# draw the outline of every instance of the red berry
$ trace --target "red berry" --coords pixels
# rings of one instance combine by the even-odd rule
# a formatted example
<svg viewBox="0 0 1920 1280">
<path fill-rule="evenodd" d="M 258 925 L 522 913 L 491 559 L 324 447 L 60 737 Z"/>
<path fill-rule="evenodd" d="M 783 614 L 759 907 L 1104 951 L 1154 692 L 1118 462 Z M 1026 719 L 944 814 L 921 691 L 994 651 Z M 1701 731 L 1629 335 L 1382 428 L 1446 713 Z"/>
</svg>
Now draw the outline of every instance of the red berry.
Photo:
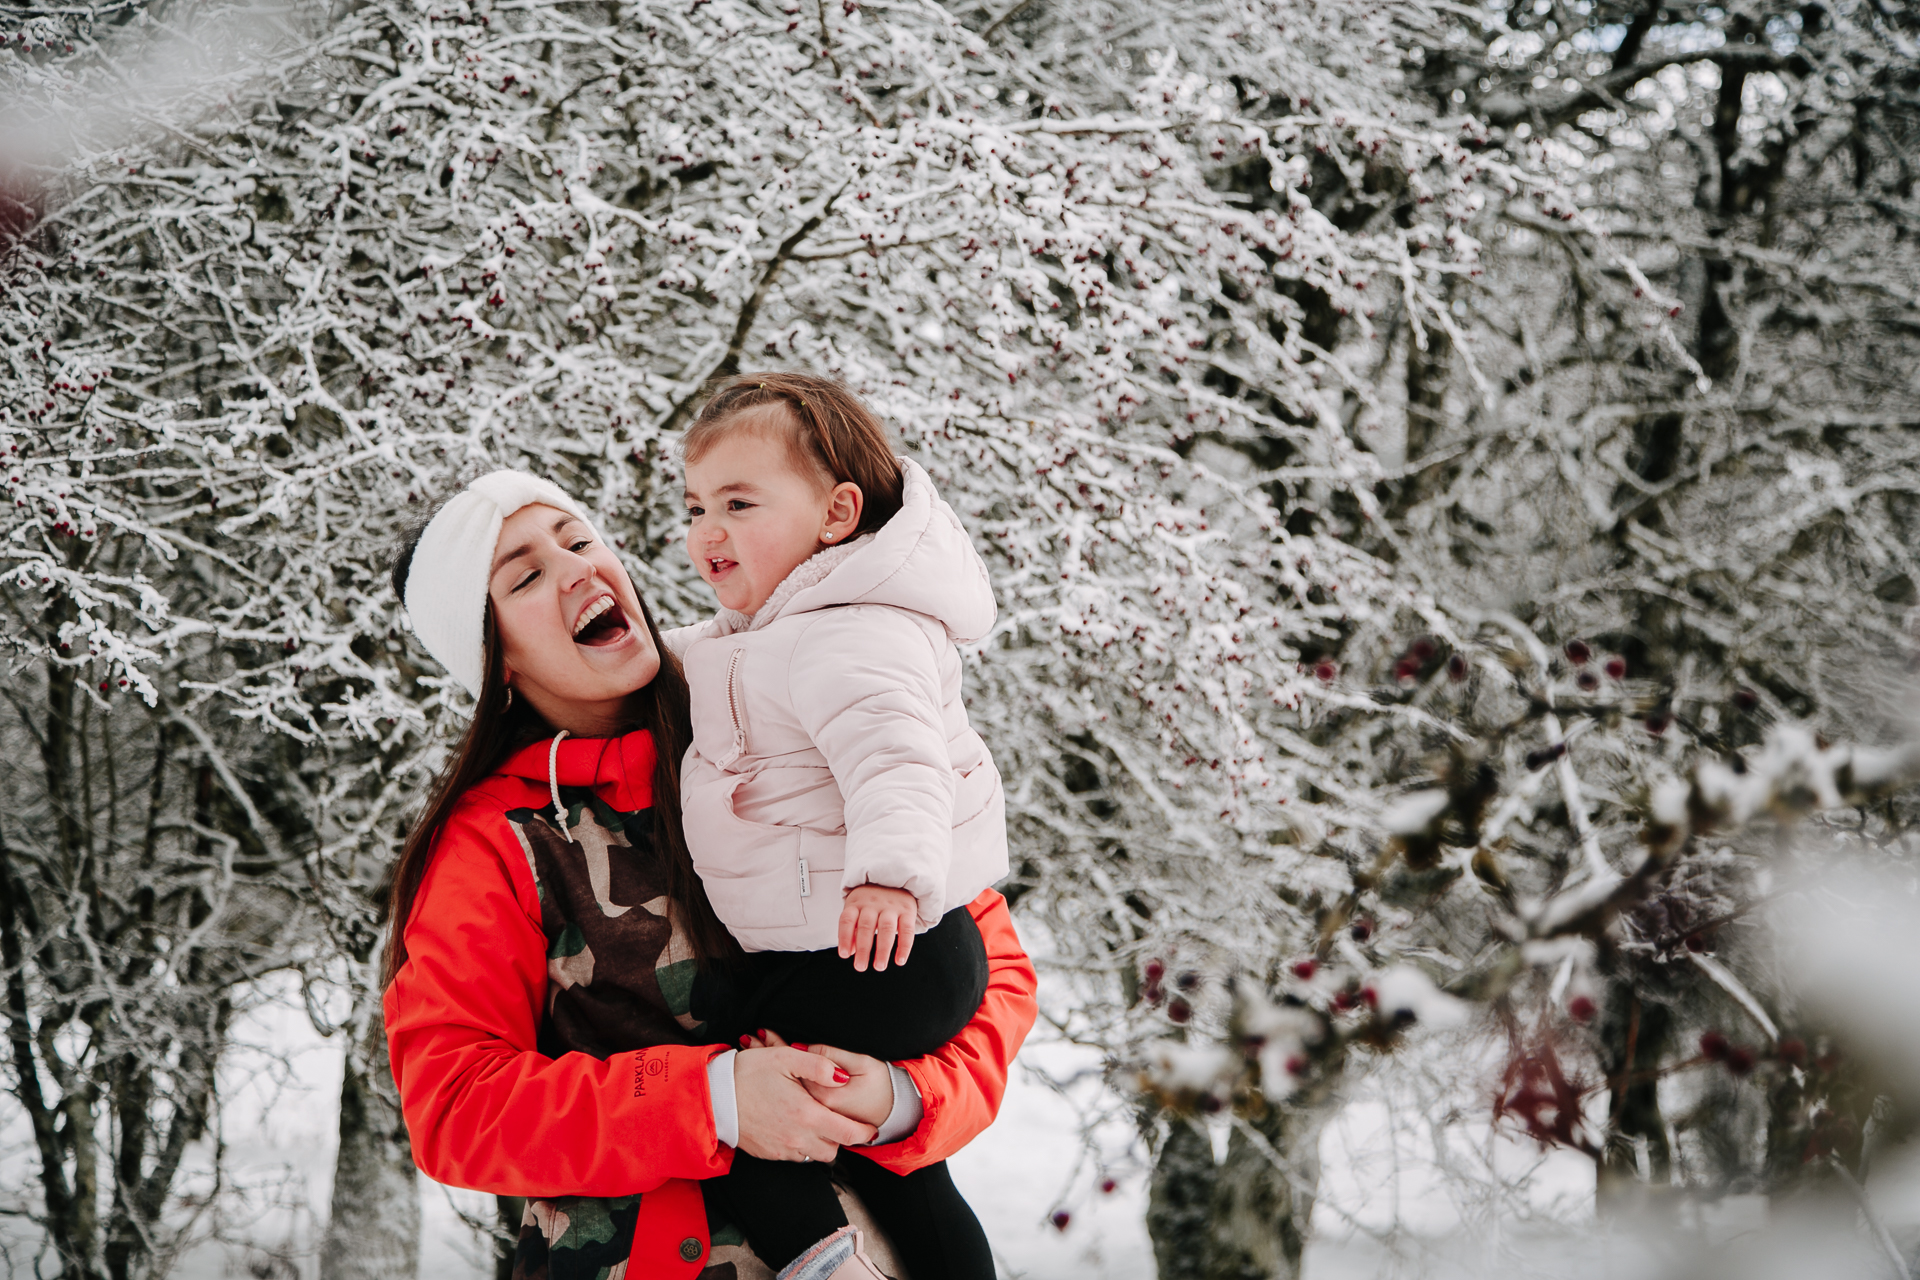
<svg viewBox="0 0 1920 1280">
<path fill-rule="evenodd" d="M 1360 999 L 1370 1008 L 1378 1008 L 1378 998 L 1376 989 L 1370 985 L 1361 988 L 1359 995 Z"/>
<path fill-rule="evenodd" d="M 1577 676 L 1576 683 L 1583 692 L 1592 692 L 1598 689 L 1601 679 L 1591 671 L 1583 671 Z"/>
<path fill-rule="evenodd" d="M 1396 663 L 1393 669 L 1393 677 L 1396 682 L 1405 683 L 1413 681 L 1417 676 L 1419 668 L 1417 663 L 1410 659 L 1402 659 Z"/>
<path fill-rule="evenodd" d="M 110 692 L 110 682 L 105 680 L 100 683 L 99 688 L 102 693 L 106 693 Z"/>
<path fill-rule="evenodd" d="M 1624 679 L 1627 671 L 1625 659 L 1617 655 L 1608 658 L 1605 663 L 1605 672 L 1608 677 L 1616 681 Z"/>
<path fill-rule="evenodd" d="M 1590 1022 L 1597 1012 L 1596 1004 L 1592 997 L 1585 995 L 1578 995 L 1568 1002 L 1568 1013 L 1575 1020 L 1582 1023 Z"/>
<path fill-rule="evenodd" d="M 1670 712 L 1663 709 L 1654 712 L 1648 715 L 1645 721 L 1646 730 L 1653 736 L 1661 736 L 1670 727 L 1672 718 Z"/>
<path fill-rule="evenodd" d="M 1755 1057 L 1753 1051 L 1744 1046 L 1732 1046 L 1726 1055 L 1726 1064 L 1730 1072 L 1736 1076 L 1744 1076 L 1752 1070 L 1755 1064 Z"/>
<path fill-rule="evenodd" d="M 1341 1011 L 1346 1011 L 1354 1008 L 1355 1002 L 1353 994 L 1345 990 L 1341 990 L 1334 995 L 1332 1002 L 1334 1009 Z"/>
<path fill-rule="evenodd" d="M 1184 999 L 1176 997 L 1169 1003 L 1167 1011 L 1168 1017 L 1177 1024 L 1185 1024 L 1190 1020 L 1192 1013 L 1191 1005 Z"/>
<path fill-rule="evenodd" d="M 1292 1055 L 1285 1061 L 1285 1068 L 1288 1073 L 1297 1076 L 1305 1075 L 1309 1065 L 1307 1059 L 1301 1055 Z"/>
<path fill-rule="evenodd" d="M 1564 648 L 1567 657 L 1576 666 L 1583 665 L 1589 661 L 1592 655 L 1591 649 L 1585 641 L 1576 638 L 1567 642 Z"/>
<path fill-rule="evenodd" d="M 1699 1041 L 1699 1046 L 1701 1054 L 1711 1060 L 1718 1061 L 1724 1060 L 1729 1054 L 1731 1047 L 1725 1035 L 1717 1031 L 1710 1030 L 1702 1034 Z"/>
<path fill-rule="evenodd" d="M 1325 683 L 1331 683 L 1337 676 L 1337 667 L 1333 662 L 1324 660 L 1317 663 L 1314 668 L 1315 677 Z"/>
<path fill-rule="evenodd" d="M 1437 645 L 1433 638 L 1427 636 L 1423 636 L 1416 639 L 1409 647 L 1407 654 L 1408 658 L 1418 664 L 1423 665 L 1433 657 L 1437 650 Z"/>
<path fill-rule="evenodd" d="M 1743 712 L 1751 712 L 1757 708 L 1759 701 L 1757 693 L 1751 689 L 1743 686 L 1736 688 L 1732 696 L 1736 707 Z"/>
<path fill-rule="evenodd" d="M 1291 970 L 1295 976 L 1302 980 L 1310 980 L 1317 971 L 1317 962 L 1310 958 L 1297 961 L 1291 966 Z"/>
<path fill-rule="evenodd" d="M 1708 948 L 1705 938 L 1700 933 L 1694 933 L 1686 936 L 1684 940 L 1684 945 L 1688 951 L 1696 953 L 1704 953 Z"/>
<path fill-rule="evenodd" d="M 1529 752 L 1525 758 L 1526 767 L 1531 771 L 1537 771 L 1565 755 L 1567 751 L 1566 743 L 1562 741 L 1546 747 Z"/>
<path fill-rule="evenodd" d="M 1796 1038 L 1787 1038 L 1779 1041 L 1776 1047 L 1776 1054 L 1781 1060 L 1803 1068 L 1807 1060 L 1807 1052 L 1804 1042 Z"/>
<path fill-rule="evenodd" d="M 1165 976 L 1165 963 L 1158 959 L 1151 959 L 1144 966 L 1143 973 L 1148 983 L 1157 983 Z"/>
<path fill-rule="evenodd" d="M 1105 1177 L 1099 1184 L 1100 1189 L 1103 1194 L 1111 1194 L 1117 1189 L 1118 1183 L 1113 1177 Z"/>
<path fill-rule="evenodd" d="M 1071 1220 L 1071 1215 L 1067 1210 L 1061 1209 L 1054 1212 L 1050 1218 L 1052 1225 L 1058 1230 L 1065 1232 Z"/>
<path fill-rule="evenodd" d="M 1350 935 L 1355 942 L 1363 944 L 1369 940 L 1373 931 L 1373 923 L 1364 917 L 1355 920 L 1350 927 Z"/>
<path fill-rule="evenodd" d="M 1465 680 L 1469 673 L 1468 663 L 1465 656 L 1457 653 L 1450 656 L 1447 661 L 1446 668 L 1449 679 L 1457 683 Z"/>
</svg>

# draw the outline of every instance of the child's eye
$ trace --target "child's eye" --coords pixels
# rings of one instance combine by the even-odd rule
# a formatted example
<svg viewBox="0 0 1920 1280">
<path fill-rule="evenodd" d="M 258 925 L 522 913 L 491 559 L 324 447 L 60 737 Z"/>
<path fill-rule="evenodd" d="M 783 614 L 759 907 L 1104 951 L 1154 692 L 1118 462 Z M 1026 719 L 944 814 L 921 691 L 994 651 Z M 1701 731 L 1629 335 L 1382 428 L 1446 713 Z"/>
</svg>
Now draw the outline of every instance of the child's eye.
<svg viewBox="0 0 1920 1280">
<path fill-rule="evenodd" d="M 728 509 L 732 511 L 743 511 L 750 508 L 755 504 L 739 499 L 734 499 L 728 501 Z"/>
<path fill-rule="evenodd" d="M 704 514 L 704 509 L 697 506 L 690 506 L 686 509 L 690 517 L 698 517 Z"/>
</svg>

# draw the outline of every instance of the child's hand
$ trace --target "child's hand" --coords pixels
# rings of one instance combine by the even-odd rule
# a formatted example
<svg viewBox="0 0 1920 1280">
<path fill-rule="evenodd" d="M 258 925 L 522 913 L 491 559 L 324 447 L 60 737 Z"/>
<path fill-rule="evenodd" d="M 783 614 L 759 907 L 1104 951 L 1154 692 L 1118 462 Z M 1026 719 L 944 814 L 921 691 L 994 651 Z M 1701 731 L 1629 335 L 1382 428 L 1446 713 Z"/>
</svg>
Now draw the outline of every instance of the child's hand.
<svg viewBox="0 0 1920 1280">
<path fill-rule="evenodd" d="M 838 953 L 843 958 L 852 957 L 856 972 L 866 972 L 870 948 L 874 970 L 885 971 L 890 952 L 897 964 L 905 964 L 911 951 L 918 918 L 917 899 L 905 890 L 868 884 L 859 886 L 847 892 L 843 912 L 839 920 Z"/>
</svg>

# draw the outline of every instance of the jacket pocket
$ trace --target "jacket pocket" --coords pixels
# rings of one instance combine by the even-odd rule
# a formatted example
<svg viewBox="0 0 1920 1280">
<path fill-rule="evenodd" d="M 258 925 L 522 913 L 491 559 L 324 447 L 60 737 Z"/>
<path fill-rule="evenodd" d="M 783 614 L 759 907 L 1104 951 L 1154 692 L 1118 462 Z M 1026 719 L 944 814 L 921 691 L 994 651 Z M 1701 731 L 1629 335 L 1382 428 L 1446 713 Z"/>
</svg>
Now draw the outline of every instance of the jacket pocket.
<svg viewBox="0 0 1920 1280">
<path fill-rule="evenodd" d="M 1002 794 L 1002 780 L 992 759 L 986 758 L 970 770 L 958 774 L 953 805 L 953 821 L 955 831 L 988 815 L 989 810 L 993 809 L 995 799 Z"/>
<path fill-rule="evenodd" d="M 722 922 L 733 929 L 778 927 L 803 924 L 801 853 L 801 829 L 750 822 L 740 818 L 734 810 L 734 791 L 748 779 L 737 774 L 700 787 L 686 797 L 683 819 L 690 850 L 710 902 Z"/>
</svg>

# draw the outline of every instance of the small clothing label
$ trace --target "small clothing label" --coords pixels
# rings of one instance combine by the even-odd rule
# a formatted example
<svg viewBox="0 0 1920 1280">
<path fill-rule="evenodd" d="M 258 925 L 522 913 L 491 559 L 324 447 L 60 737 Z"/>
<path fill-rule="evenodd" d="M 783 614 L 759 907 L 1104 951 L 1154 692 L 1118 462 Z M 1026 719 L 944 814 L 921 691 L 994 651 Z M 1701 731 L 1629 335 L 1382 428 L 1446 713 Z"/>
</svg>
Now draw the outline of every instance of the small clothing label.
<svg viewBox="0 0 1920 1280">
<path fill-rule="evenodd" d="M 805 898 L 810 896 L 810 882 L 809 871 L 805 858 L 799 860 L 799 871 L 800 897 Z"/>
</svg>

